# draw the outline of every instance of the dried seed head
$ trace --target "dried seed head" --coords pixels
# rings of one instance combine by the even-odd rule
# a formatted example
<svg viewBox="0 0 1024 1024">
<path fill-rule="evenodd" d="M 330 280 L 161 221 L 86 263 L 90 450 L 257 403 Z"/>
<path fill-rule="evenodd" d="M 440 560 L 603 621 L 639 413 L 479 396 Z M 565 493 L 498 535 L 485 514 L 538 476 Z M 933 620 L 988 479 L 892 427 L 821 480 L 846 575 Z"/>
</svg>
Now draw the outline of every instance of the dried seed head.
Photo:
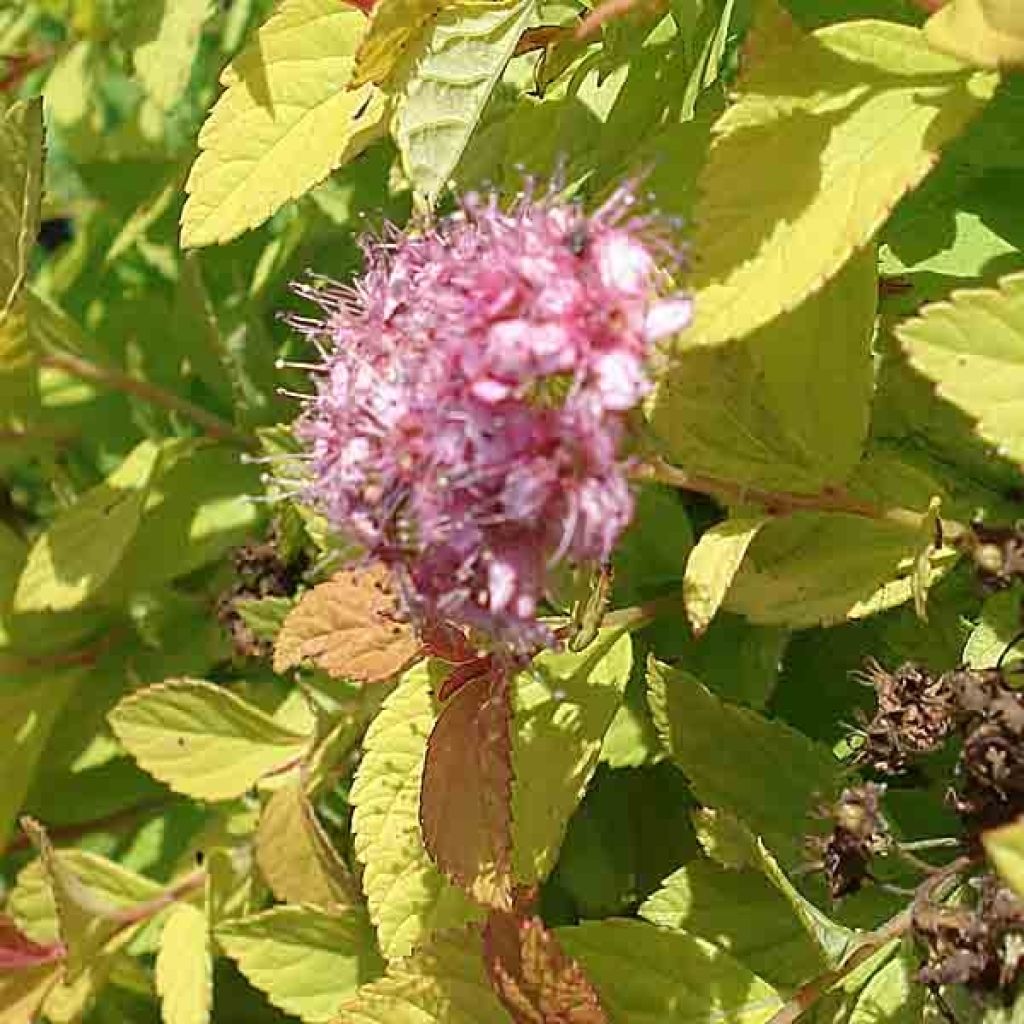
<svg viewBox="0 0 1024 1024">
<path fill-rule="evenodd" d="M 833 899 L 839 899 L 859 890 L 868 877 L 871 857 L 886 847 L 888 831 L 881 809 L 881 798 L 884 793 L 884 787 L 870 782 L 843 791 L 831 814 L 835 824 L 831 834 L 816 841 L 829 891 Z"/>
</svg>

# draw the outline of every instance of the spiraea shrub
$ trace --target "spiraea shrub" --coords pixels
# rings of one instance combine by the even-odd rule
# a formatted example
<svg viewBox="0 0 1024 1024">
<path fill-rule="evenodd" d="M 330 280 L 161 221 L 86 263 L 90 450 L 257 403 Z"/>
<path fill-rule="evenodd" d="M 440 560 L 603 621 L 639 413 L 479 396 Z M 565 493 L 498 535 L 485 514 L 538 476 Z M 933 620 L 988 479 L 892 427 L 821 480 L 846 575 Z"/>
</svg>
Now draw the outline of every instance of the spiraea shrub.
<svg viewBox="0 0 1024 1024">
<path fill-rule="evenodd" d="M 1021 1024 L 1024 994 L 1024 4 L 1005 0 L 0 0 L 0 1024 L 285 1024 Z"/>
</svg>

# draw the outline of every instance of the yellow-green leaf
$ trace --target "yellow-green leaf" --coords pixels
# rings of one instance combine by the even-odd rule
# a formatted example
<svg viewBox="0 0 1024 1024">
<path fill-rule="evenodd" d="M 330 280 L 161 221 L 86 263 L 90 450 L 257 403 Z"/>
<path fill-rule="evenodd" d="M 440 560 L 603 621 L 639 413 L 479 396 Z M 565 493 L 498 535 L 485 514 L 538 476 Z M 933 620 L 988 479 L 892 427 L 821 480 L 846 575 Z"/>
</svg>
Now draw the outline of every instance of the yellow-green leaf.
<svg viewBox="0 0 1024 1024">
<path fill-rule="evenodd" d="M 188 85 L 199 46 L 203 25 L 215 8 L 211 0 L 158 0 L 153 16 L 151 37 L 140 41 L 134 52 L 133 59 L 136 75 L 149 96 L 165 111 L 169 111 L 180 98 Z"/>
<path fill-rule="evenodd" d="M 59 984 L 62 967 L 58 962 L 21 970 L 0 972 L 0 1024 L 35 1024 L 39 1019 L 39 1009 L 50 992 Z"/>
<path fill-rule="evenodd" d="M 292 731 L 222 687 L 196 680 L 181 680 L 147 687 L 122 700 L 109 714 L 109 721 L 117 737 L 142 768 L 178 792 L 203 800 L 223 800 L 241 796 L 267 774 L 283 769 L 298 760 L 308 746 L 311 738 Z"/>
<path fill-rule="evenodd" d="M 684 934 L 666 931 L 642 921 L 610 919 L 556 930 L 564 949 L 582 964 L 598 991 L 611 1024 L 634 1024 L 638 1021 L 656 1021 L 660 1024 L 694 1024 L 717 1021 L 733 1024 L 767 1024 L 783 1004 L 776 990 L 712 942 Z"/>
<path fill-rule="evenodd" d="M 950 301 L 929 305 L 921 315 L 901 324 L 895 332 L 912 366 L 935 385 L 937 394 L 972 419 L 981 438 L 995 446 L 1000 455 L 1024 466 L 1024 345 L 1024 273 L 1005 277 L 996 288 L 955 291 Z"/>
<path fill-rule="evenodd" d="M 212 1006 L 212 955 L 208 920 L 204 912 L 191 904 L 178 903 L 169 914 L 162 930 L 155 969 L 157 991 L 161 1001 L 161 1014 L 164 1024 L 208 1024 Z"/>
<path fill-rule="evenodd" d="M 683 586 L 684 602 L 687 614 L 695 633 L 699 635 L 705 631 L 718 611 L 751 543 L 767 520 L 763 517 L 728 519 L 703 533 L 687 560 Z"/>
<path fill-rule="evenodd" d="M 336 1024 L 512 1024 L 512 1019 L 503 1008 L 492 990 L 485 972 L 479 933 L 468 930 L 440 936 L 409 958 L 390 965 L 386 976 L 363 987 L 343 1002 L 334 1020 Z"/>
<path fill-rule="evenodd" d="M 278 906 L 257 915 L 222 923 L 216 933 L 218 941 L 249 981 L 266 994 L 270 1002 L 282 1010 L 312 1024 L 332 1019 L 343 999 L 359 986 L 370 982 L 381 973 L 383 965 L 375 947 L 372 930 L 362 911 L 349 910 L 339 914 L 304 906 Z"/>
<path fill-rule="evenodd" d="M 39 225 L 44 139 L 42 101 L 37 99 L 29 102 L 16 104 L 0 116 L 0 200 L 0 323 L 7 313 L 23 284 L 27 270 L 29 257 L 35 244 Z"/>
<path fill-rule="evenodd" d="M 98 591 L 118 567 L 138 530 L 153 478 L 167 449 L 174 447 L 174 440 L 159 444 L 148 440 L 140 443 L 105 481 L 84 494 L 72 505 L 58 514 L 33 544 L 14 596 L 14 608 L 18 611 L 62 611 L 77 607 Z"/>
<path fill-rule="evenodd" d="M 432 23 L 442 8 L 445 0 L 377 0 L 357 49 L 349 88 L 356 89 L 370 83 L 386 86 L 398 66 L 407 67 L 411 57 L 421 46 Z"/>
<path fill-rule="evenodd" d="M 535 0 L 461 0 L 443 8 L 431 25 L 423 50 L 405 84 L 395 117 L 394 134 L 408 175 L 414 187 L 433 204 L 448 183 L 480 117 L 486 103 L 535 10 Z"/>
<path fill-rule="evenodd" d="M 278 899 L 290 903 L 305 903 L 323 907 L 352 904 L 354 900 L 354 884 L 347 866 L 334 848 L 317 819 L 302 782 L 298 780 L 283 786 L 274 793 L 263 810 L 256 838 L 256 857 L 261 873 Z"/>
<path fill-rule="evenodd" d="M 386 100 L 371 86 L 348 90 L 356 43 L 366 19 L 360 12 L 337 0 L 284 0 L 222 77 L 225 88 L 198 137 L 201 151 L 187 182 L 188 198 L 182 216 L 182 246 L 191 247 L 222 243 L 263 222 L 284 204 L 308 191 L 379 136 L 387 110 Z"/>
<path fill-rule="evenodd" d="M 1020 897 L 1024 899 L 1024 818 L 1014 822 L 982 833 L 982 840 L 987 856 L 1003 879 Z"/>
<path fill-rule="evenodd" d="M 929 42 L 935 47 L 970 63 L 989 68 L 1024 66 L 1024 9 L 1019 0 L 951 0 L 928 21 L 924 31 Z"/>
<path fill-rule="evenodd" d="M 371 919 L 377 929 L 380 946 L 387 959 L 405 956 L 430 932 L 458 927 L 479 917 L 479 911 L 461 891 L 444 880 L 431 861 L 423 844 L 419 819 L 419 796 L 428 737 L 433 727 L 436 715 L 427 665 L 421 665 L 406 674 L 370 726 L 364 741 L 364 754 L 351 791 L 355 853 L 364 866 L 362 880 Z"/>
<path fill-rule="evenodd" d="M 717 344 L 748 334 L 801 302 L 839 272 L 850 256 L 872 238 L 898 200 L 924 177 L 948 142 L 982 109 L 998 84 L 995 74 L 973 71 L 932 49 L 918 30 L 891 22 L 857 21 L 830 26 L 807 36 L 782 32 L 753 52 L 736 101 L 717 122 L 714 142 L 699 184 L 701 198 L 695 212 L 696 318 L 678 344 Z"/>
</svg>

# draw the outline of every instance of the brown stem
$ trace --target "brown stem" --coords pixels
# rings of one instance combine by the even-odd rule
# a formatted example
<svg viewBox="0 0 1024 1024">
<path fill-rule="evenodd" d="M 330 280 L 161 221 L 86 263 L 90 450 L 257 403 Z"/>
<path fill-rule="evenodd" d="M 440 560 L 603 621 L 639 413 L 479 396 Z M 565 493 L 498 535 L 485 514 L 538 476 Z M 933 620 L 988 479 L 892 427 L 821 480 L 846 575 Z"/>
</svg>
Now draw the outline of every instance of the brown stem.
<svg viewBox="0 0 1024 1024">
<path fill-rule="evenodd" d="M 41 357 L 41 365 L 61 370 L 83 380 L 126 393 L 172 412 L 176 412 L 198 425 L 210 438 L 231 443 L 247 449 L 256 448 L 255 439 L 219 417 L 175 394 L 150 383 L 109 367 L 104 367 L 68 352 L 51 352 Z"/>
<path fill-rule="evenodd" d="M 661 459 L 650 459 L 634 470 L 635 479 L 652 481 L 707 495 L 727 504 L 753 504 L 761 506 L 766 513 L 773 516 L 784 516 L 795 512 L 811 510 L 839 513 L 890 522 L 914 529 L 923 529 L 928 520 L 928 515 L 903 508 L 889 508 L 857 498 L 841 488 L 829 488 L 814 494 L 771 491 L 701 474 L 694 474 L 673 466 Z M 945 520 L 942 524 L 942 533 L 945 540 L 954 540 L 966 532 L 966 527 L 954 521 Z"/>
<path fill-rule="evenodd" d="M 201 867 L 184 876 L 168 886 L 162 893 L 151 900 L 129 906 L 110 915 L 110 919 L 116 921 L 124 927 L 130 926 L 147 920 L 175 902 L 201 889 L 206 883 L 208 875 L 207 869 Z"/>
<path fill-rule="evenodd" d="M 941 899 L 950 894 L 960 882 L 962 874 L 977 863 L 977 858 L 970 855 L 963 855 L 937 870 L 918 887 L 910 905 L 863 939 L 838 967 L 824 973 L 801 987 L 770 1020 L 767 1024 L 793 1024 L 839 982 L 890 942 L 905 935 L 912 927 L 915 908 L 923 901 Z"/>
</svg>

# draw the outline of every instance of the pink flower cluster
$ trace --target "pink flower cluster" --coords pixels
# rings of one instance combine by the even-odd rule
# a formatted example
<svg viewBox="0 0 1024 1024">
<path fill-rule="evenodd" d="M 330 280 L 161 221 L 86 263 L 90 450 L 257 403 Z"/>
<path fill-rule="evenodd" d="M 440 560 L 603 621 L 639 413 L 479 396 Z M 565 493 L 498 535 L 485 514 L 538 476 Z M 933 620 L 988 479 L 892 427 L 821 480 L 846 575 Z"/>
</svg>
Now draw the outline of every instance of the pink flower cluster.
<svg viewBox="0 0 1024 1024">
<path fill-rule="evenodd" d="M 548 569 L 556 563 L 606 561 L 633 512 L 622 447 L 625 415 L 650 389 L 645 364 L 653 341 L 681 330 L 690 319 L 691 303 L 685 296 L 657 297 L 662 278 L 655 259 L 674 255 L 652 219 L 633 215 L 633 193 L 624 187 L 591 216 L 557 199 L 524 198 L 511 210 L 501 210 L 496 197 L 467 196 L 458 212 L 427 228 L 364 241 L 367 271 L 352 287 L 299 288 L 324 308 L 325 320 L 293 320 L 321 352 L 317 388 L 296 428 L 310 449 L 311 478 L 305 496 L 323 510 L 330 521 L 392 569 L 411 615 L 422 624 L 447 622 L 467 629 L 491 646 L 523 653 L 552 640 L 537 618 Z"/>
</svg>

